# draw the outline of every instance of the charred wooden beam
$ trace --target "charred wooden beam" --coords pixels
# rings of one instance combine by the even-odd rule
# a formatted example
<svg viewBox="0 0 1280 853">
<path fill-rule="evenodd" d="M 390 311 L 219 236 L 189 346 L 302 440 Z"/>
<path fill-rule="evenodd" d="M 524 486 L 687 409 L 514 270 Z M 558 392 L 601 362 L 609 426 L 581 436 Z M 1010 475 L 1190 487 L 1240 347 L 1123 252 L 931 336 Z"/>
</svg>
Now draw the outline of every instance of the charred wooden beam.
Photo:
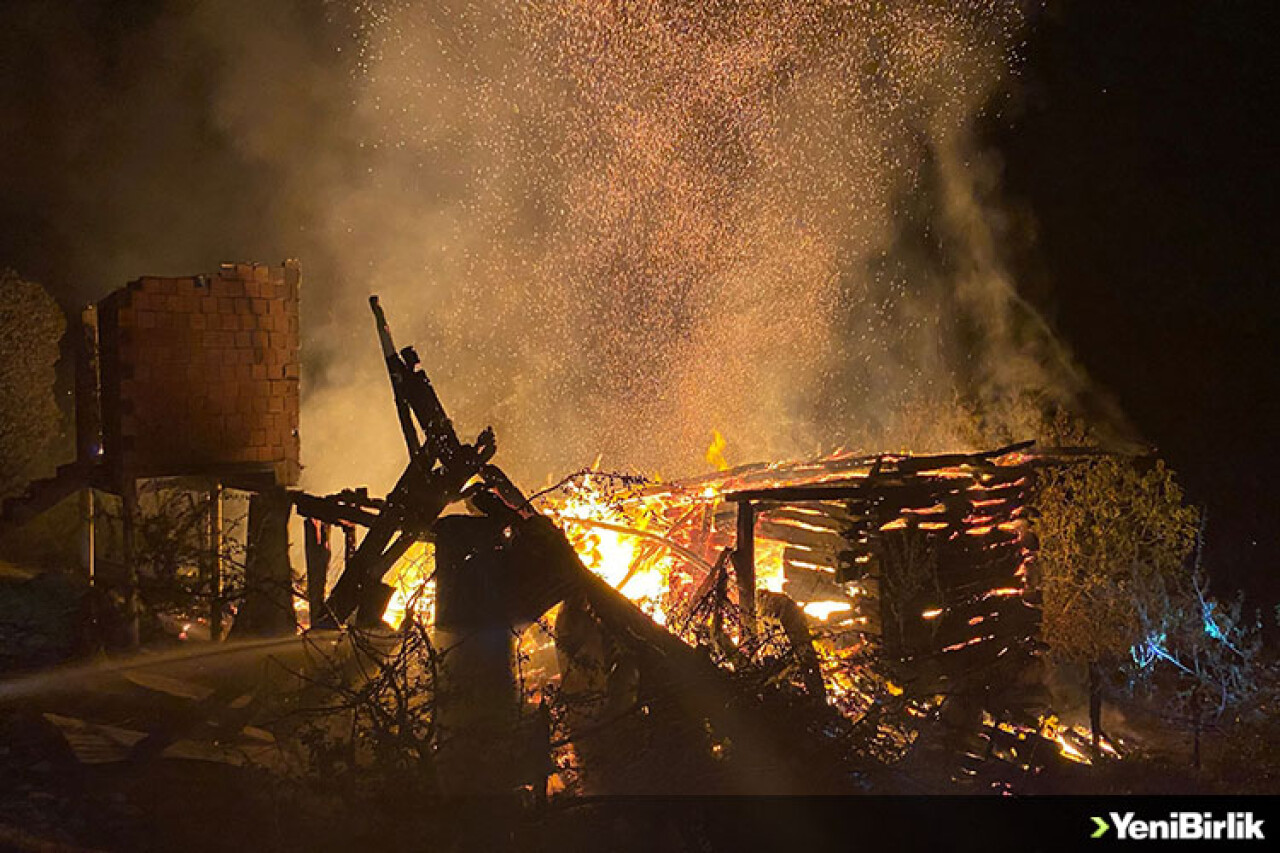
<svg viewBox="0 0 1280 853">
<path fill-rule="evenodd" d="M 758 507 L 758 513 L 763 521 L 785 527 L 798 527 L 818 532 L 825 531 L 837 535 L 854 521 L 845 514 L 839 511 L 839 506 L 832 504 L 816 504 L 823 509 L 804 509 L 791 505 L 780 507 Z M 822 511 L 830 508 L 830 512 Z"/>
<path fill-rule="evenodd" d="M 747 788 L 744 793 L 757 794 L 813 790 L 814 785 L 783 770 L 788 766 L 778 741 L 790 734 L 778 731 L 765 712 L 745 699 L 727 675 L 705 656 L 659 626 L 616 590 L 584 567 L 566 539 L 552 526 L 557 542 L 553 547 L 557 559 L 572 568 L 572 576 L 594 612 L 617 640 L 626 644 L 636 657 L 649 690 L 661 690 L 669 695 L 679 696 L 690 712 L 705 718 L 717 733 L 728 738 L 741 756 L 752 756 L 752 763 L 769 768 L 774 772 L 744 775 L 740 780 Z"/>
<path fill-rule="evenodd" d="M 1009 454 L 1030 450 L 1037 443 L 1033 440 L 1026 440 L 985 452 L 962 454 L 943 454 L 927 456 L 898 457 L 895 468 L 900 472 L 913 473 L 932 471 L 964 465 L 973 465 L 990 461 Z"/>
<path fill-rule="evenodd" d="M 402 422 L 411 415 L 405 435 L 411 457 L 408 465 L 352 559 L 345 568 L 326 605 L 326 621 L 342 622 L 359 608 L 358 622 L 369 625 L 377 624 L 391 590 L 381 583 L 381 577 L 415 540 L 423 538 L 448 505 L 462 498 L 467 483 L 484 471 L 496 449 L 492 429 L 485 429 L 472 445 L 461 443 L 412 346 L 395 353 L 385 317 L 375 296 L 369 299 Z M 419 429 L 422 436 L 420 445 L 416 441 Z"/>
<path fill-rule="evenodd" d="M 318 626 L 324 612 L 328 571 L 331 560 L 331 524 L 314 518 L 306 518 L 304 524 L 304 555 L 306 563 L 306 589 L 310 618 L 310 623 L 313 628 Z"/>
<path fill-rule="evenodd" d="M 417 458 L 422 449 L 422 443 L 413 420 L 404 387 L 405 377 L 390 332 L 385 315 L 376 296 L 371 296 L 369 300 L 374 317 L 380 344 L 392 386 L 394 402 L 400 426 L 411 459 Z"/>
<path fill-rule="evenodd" d="M 769 487 L 727 492 L 723 496 L 724 501 L 732 503 L 748 503 L 762 501 L 772 501 L 782 503 L 788 503 L 802 501 L 837 501 L 860 497 L 866 491 L 866 485 L 862 483 L 852 484 L 825 484 Z"/>
<path fill-rule="evenodd" d="M 777 541 L 815 551 L 827 551 L 833 553 L 846 543 L 837 532 L 827 530 L 815 531 L 792 525 L 769 521 L 766 516 L 757 522 L 756 534 L 759 539 Z"/>
<path fill-rule="evenodd" d="M 738 502 L 737 523 L 737 531 L 733 559 L 739 599 L 739 607 L 742 613 L 744 627 L 749 632 L 754 630 L 756 610 L 755 524 L 756 518 L 754 505 L 749 501 Z"/>
<path fill-rule="evenodd" d="M 296 510 L 302 518 L 313 519 L 326 524 L 352 524 L 371 529 L 378 521 L 380 515 L 364 506 L 350 502 L 339 495 L 317 496 L 298 491 L 292 491 L 290 495 Z"/>
<path fill-rule="evenodd" d="M 826 691 L 817 656 L 805 616 L 796 601 L 786 595 L 765 590 L 760 592 L 761 614 L 777 620 L 782 627 L 802 672 L 802 678 L 808 697 L 820 701 L 826 701 Z"/>
</svg>

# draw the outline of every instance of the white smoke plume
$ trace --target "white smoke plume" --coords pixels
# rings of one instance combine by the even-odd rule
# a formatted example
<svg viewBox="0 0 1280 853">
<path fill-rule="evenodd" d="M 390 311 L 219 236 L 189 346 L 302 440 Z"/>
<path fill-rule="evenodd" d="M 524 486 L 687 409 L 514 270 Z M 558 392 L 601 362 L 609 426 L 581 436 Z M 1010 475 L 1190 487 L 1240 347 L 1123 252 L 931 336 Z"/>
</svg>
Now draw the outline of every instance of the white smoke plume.
<svg viewBox="0 0 1280 853">
<path fill-rule="evenodd" d="M 301 257 L 304 273 L 304 485 L 314 489 L 389 485 L 405 459 L 364 299 L 380 294 L 400 345 L 414 343 L 464 438 L 490 423 L 498 430 L 500 461 L 529 486 L 602 457 L 604 467 L 678 475 L 696 470 L 714 428 L 726 435 L 730 462 L 808 455 L 837 448 L 933 450 L 1026 436 L 1043 401 L 1069 403 L 1086 385 L 1047 326 L 1022 299 L 1005 268 L 997 159 L 981 145 L 977 125 L 1016 84 L 1019 47 L 1031 22 L 1023 4 L 993 0 L 910 2 L 775 0 L 768 2 L 374 2 L 326 5 L 320 20 L 302 4 L 208 3 L 171 15 L 164 24 L 209 57 L 213 124 L 272 184 L 268 206 L 297 227 L 275 236 L 281 254 Z"/>
</svg>

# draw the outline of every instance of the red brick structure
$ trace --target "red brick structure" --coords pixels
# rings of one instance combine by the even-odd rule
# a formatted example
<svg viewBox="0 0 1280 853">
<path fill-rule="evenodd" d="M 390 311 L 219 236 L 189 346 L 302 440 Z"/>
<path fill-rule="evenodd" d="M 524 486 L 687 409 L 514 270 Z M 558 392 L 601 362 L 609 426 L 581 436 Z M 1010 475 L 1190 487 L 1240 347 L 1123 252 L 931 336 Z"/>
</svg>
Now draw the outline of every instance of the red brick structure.
<svg viewBox="0 0 1280 853">
<path fill-rule="evenodd" d="M 105 298 L 98 305 L 103 455 L 114 478 L 198 475 L 226 479 L 248 478 L 278 486 L 296 484 L 299 474 L 299 266 L 294 260 L 280 266 L 224 264 L 216 274 L 179 278 L 142 277 Z"/>
</svg>

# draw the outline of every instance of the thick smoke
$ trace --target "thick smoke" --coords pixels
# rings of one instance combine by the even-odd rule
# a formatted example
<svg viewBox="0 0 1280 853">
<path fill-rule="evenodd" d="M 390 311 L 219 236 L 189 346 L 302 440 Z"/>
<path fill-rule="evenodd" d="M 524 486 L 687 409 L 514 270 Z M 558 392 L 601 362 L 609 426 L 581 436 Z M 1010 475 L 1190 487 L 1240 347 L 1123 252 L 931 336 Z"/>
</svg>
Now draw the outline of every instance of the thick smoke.
<svg viewBox="0 0 1280 853">
<path fill-rule="evenodd" d="M 333 58 L 247 23 L 210 31 L 233 57 L 218 93 L 219 114 L 252 156 L 289 165 L 290 194 L 314 199 L 321 238 L 335 267 L 332 291 L 310 294 L 334 308 L 327 323 L 311 312 L 306 346 L 329 367 L 309 384 L 304 426 L 310 478 L 319 487 L 390 474 L 401 461 L 361 298 L 380 292 L 402 339 L 415 341 L 461 428 L 497 427 L 507 464 L 528 478 L 579 467 L 602 453 L 605 466 L 680 473 L 696 467 L 713 428 L 723 431 L 738 461 L 811 454 L 836 447 L 939 449 L 1029 434 L 1038 402 L 1072 396 L 1080 383 L 1053 337 L 1018 295 L 1003 268 L 994 164 L 976 145 L 974 123 L 1008 83 L 1025 20 L 1017 5 L 992 3 L 578 3 L 560 1 L 526 4 L 369 3 L 342 16 L 355 35 L 348 79 L 333 81 Z M 322 136 L 313 136 L 274 100 L 324 99 L 336 91 L 352 98 Z M 293 74 L 272 74 L 283 59 Z"/>
<path fill-rule="evenodd" d="M 320 490 L 361 483 L 385 489 L 404 458 L 364 299 L 380 293 L 400 343 L 414 343 L 463 434 L 494 425 L 502 463 L 530 485 L 602 457 L 603 466 L 675 475 L 697 470 L 714 428 L 726 435 L 730 462 L 809 455 L 838 448 L 929 450 L 968 447 L 1027 435 L 1045 403 L 1070 404 L 1085 384 L 1036 312 L 1021 300 L 1002 263 L 1009 230 L 999 203 L 998 163 L 978 142 L 976 124 L 1011 86 L 1027 18 L 1020 4 L 996 2 L 640 2 L 329 3 L 318 16 L 309 4 L 212 2 L 165 14 L 147 31 L 199 59 L 204 129 L 260 179 L 243 215 L 267 229 L 257 239 L 304 261 L 304 443 L 307 486 Z M 167 102 L 181 103 L 162 64 L 136 73 Z M 201 219 L 196 230 L 209 235 L 224 230 L 225 200 Z M 124 277 L 157 270 L 132 258 Z M 246 254 L 228 244 L 223 260 Z"/>
</svg>

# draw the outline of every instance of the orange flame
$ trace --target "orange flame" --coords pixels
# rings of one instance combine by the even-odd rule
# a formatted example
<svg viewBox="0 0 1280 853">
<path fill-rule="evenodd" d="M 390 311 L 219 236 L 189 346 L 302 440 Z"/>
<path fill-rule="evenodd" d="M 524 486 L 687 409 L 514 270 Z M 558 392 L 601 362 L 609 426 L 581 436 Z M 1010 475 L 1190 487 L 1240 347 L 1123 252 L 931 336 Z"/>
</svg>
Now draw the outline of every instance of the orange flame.
<svg viewBox="0 0 1280 853">
<path fill-rule="evenodd" d="M 718 430 L 713 430 L 713 434 L 711 443 L 705 453 L 704 457 L 708 464 L 712 465 L 717 471 L 725 471 L 730 467 L 723 456 L 723 452 L 727 446 L 727 442 Z"/>
</svg>

